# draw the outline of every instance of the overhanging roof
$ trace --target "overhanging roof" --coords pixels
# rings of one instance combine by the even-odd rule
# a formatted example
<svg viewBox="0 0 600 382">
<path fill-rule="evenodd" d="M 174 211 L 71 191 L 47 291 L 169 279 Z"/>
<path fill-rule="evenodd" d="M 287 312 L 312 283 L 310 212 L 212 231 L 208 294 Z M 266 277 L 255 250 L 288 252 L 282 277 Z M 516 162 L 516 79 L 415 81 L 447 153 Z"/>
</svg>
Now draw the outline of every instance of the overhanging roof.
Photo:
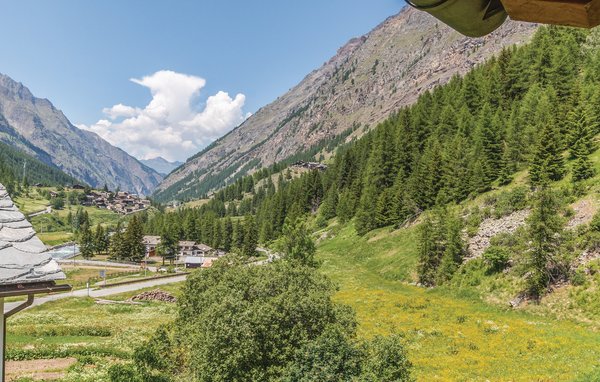
<svg viewBox="0 0 600 382">
<path fill-rule="evenodd" d="M 22 286 L 26 284 L 38 284 L 43 285 L 42 289 L 48 287 L 49 283 L 66 278 L 59 265 L 46 251 L 46 247 L 37 236 L 32 226 L 13 203 L 4 186 L 0 184 L 0 295 L 3 290 L 11 290 L 5 286 Z"/>
</svg>

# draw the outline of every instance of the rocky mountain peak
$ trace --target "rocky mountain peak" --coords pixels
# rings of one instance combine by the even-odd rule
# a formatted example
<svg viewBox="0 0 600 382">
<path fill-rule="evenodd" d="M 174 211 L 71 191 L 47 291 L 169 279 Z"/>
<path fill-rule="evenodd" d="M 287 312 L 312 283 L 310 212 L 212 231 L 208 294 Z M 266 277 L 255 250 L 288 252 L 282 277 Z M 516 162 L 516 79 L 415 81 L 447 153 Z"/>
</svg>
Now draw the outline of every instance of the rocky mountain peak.
<svg viewBox="0 0 600 382">
<path fill-rule="evenodd" d="M 532 24 L 508 22 L 495 32 L 483 38 L 476 39 L 464 37 L 427 14 L 407 7 L 396 15 L 389 18 L 366 35 L 352 39 L 320 68 L 310 73 L 299 84 L 270 104 L 262 108 L 240 126 L 199 154 L 189 159 L 186 164 L 169 175 L 158 188 L 157 197 L 165 200 L 191 197 L 200 191 L 207 192 L 204 185 L 210 184 L 216 187 L 231 179 L 283 160 L 342 134 L 357 126 L 372 127 L 400 108 L 414 102 L 420 94 L 448 81 L 455 74 L 463 74 L 508 46 L 528 41 L 537 27 Z M 353 136 L 364 133 L 365 128 L 356 130 Z"/>
</svg>

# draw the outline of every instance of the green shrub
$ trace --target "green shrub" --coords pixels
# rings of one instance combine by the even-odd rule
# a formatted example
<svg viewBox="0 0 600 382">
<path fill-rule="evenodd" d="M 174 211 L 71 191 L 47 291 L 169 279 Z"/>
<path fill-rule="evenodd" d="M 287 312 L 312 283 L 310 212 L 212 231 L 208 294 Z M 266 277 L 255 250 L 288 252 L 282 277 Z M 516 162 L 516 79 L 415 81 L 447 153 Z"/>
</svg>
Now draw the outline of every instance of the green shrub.
<svg viewBox="0 0 600 382">
<path fill-rule="evenodd" d="M 578 269 L 571 273 L 570 279 L 573 286 L 581 286 L 585 284 L 587 280 L 586 281 L 586 276 L 582 269 Z"/>
<path fill-rule="evenodd" d="M 510 214 L 516 211 L 521 210 L 527 207 L 528 203 L 528 190 L 526 187 L 522 186 L 513 189 L 509 191 L 505 191 L 501 193 L 497 196 L 495 206 L 494 213 L 494 217 L 499 218 Z"/>
<path fill-rule="evenodd" d="M 508 265 L 510 260 L 510 252 L 506 248 L 498 246 L 490 246 L 483 254 L 483 258 L 490 272 L 500 272 L 505 269 Z"/>
</svg>

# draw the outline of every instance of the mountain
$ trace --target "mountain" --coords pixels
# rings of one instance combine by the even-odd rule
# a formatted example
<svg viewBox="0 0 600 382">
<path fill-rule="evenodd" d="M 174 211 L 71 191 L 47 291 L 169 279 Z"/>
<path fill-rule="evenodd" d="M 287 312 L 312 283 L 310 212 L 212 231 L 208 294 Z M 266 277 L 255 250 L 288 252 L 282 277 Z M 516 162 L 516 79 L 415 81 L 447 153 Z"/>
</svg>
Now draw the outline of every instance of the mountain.
<svg viewBox="0 0 600 382">
<path fill-rule="evenodd" d="M 140 162 L 149 167 L 157 171 L 157 172 L 166 176 L 167 175 L 177 168 L 184 164 L 183 162 L 175 161 L 176 162 L 171 162 L 161 157 L 156 157 L 156 158 L 144 160 L 140 160 Z"/>
<path fill-rule="evenodd" d="M 118 188 L 141 194 L 150 194 L 161 180 L 162 176 L 150 168 L 142 164 L 124 151 L 113 146 L 95 134 L 75 127 L 60 110 L 56 109 L 49 100 L 34 97 L 26 87 L 7 76 L 0 74 L 0 140 L 46 163 L 57 167 L 66 173 L 94 187 L 101 187 L 106 184 L 113 189 Z"/>
<path fill-rule="evenodd" d="M 162 200 L 193 197 L 206 192 L 208 187 L 218 187 L 257 168 L 269 166 L 339 136 L 349 139 L 364 132 L 358 125 L 372 127 L 403 106 L 413 103 L 421 93 L 447 81 L 454 75 L 465 73 L 479 63 L 496 54 L 504 47 L 528 41 L 537 27 L 532 24 L 508 22 L 491 35 L 479 39 L 466 38 L 439 22 L 428 14 L 407 7 L 364 36 L 350 40 L 332 59 L 308 75 L 295 87 L 269 105 L 261 109 L 240 126 L 192 158 L 171 174 L 159 185 L 155 196 Z M 343 137 L 354 127 L 356 131 L 349 137 Z"/>
</svg>

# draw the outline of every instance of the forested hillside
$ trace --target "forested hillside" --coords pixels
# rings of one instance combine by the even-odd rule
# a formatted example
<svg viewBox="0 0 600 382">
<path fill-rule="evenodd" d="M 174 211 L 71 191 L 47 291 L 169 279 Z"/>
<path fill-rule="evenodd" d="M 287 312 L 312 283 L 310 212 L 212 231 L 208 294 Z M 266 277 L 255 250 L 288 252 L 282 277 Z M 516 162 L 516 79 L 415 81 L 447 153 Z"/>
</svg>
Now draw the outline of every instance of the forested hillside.
<svg viewBox="0 0 600 382">
<path fill-rule="evenodd" d="M 68 185 L 78 183 L 76 179 L 64 173 L 57 168 L 52 167 L 32 157 L 31 157 L 12 147 L 0 142 L 0 183 L 4 184 L 11 194 L 24 183 L 29 184 L 43 183 L 42 184 L 55 186 L 62 185 Z"/>
<path fill-rule="evenodd" d="M 499 53 L 504 47 L 529 41 L 538 25 L 508 21 L 498 30 L 485 38 L 474 39 L 463 36 L 427 14 L 406 5 L 398 14 L 390 17 L 366 35 L 351 40 L 321 67 L 308 74 L 299 84 L 268 105 L 260 109 L 241 125 L 200 152 L 187 160 L 185 164 L 174 171 L 158 186 L 154 196 L 159 201 L 188 200 L 220 188 L 256 171 L 325 146 L 354 129 L 352 137 L 360 136 L 400 108 L 413 103 L 420 94 L 446 82 L 455 74 L 464 74 L 480 63 Z"/>
<path fill-rule="evenodd" d="M 249 214 L 256 214 L 256 224 L 262 243 L 277 238 L 286 217 L 293 218 L 319 209 L 322 219 L 337 217 L 343 222 L 355 218 L 358 232 L 362 234 L 379 227 L 398 224 L 435 205 L 457 202 L 486 191 L 497 185 L 509 182 L 516 171 L 531 167 L 533 183 L 539 182 L 544 173 L 552 180 L 560 180 L 565 174 L 563 151 L 570 147 L 570 155 L 579 158 L 575 178 L 579 179 L 591 176 L 587 158 L 593 145 L 592 138 L 597 132 L 600 118 L 600 55 L 597 50 L 596 33 L 551 27 L 541 29 L 528 46 L 503 50 L 498 57 L 478 67 L 464 77 L 455 77 L 447 84 L 424 94 L 414 106 L 401 109 L 362 139 L 338 149 L 327 172 L 309 172 L 298 179 L 288 180 L 282 174 L 276 183 L 269 176 L 261 183 L 256 182 L 265 176 L 264 172 L 237 182 L 214 195 L 212 201 L 196 211 L 185 211 L 180 214 L 206 216 L 210 219 Z M 181 236 L 199 236 L 198 232 L 185 229 L 186 225 L 178 225 Z M 207 229 L 199 238 L 205 239 L 213 233 Z M 174 215 L 156 219 L 175 219 Z"/>
</svg>

